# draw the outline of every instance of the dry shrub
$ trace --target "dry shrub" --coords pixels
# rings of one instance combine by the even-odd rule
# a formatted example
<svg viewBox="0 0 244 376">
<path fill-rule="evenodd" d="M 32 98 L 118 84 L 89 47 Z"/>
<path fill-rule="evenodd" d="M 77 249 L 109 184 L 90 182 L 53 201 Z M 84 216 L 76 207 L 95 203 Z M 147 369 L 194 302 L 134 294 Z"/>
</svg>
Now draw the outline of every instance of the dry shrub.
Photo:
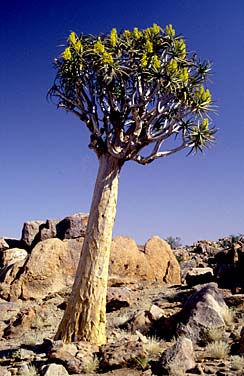
<svg viewBox="0 0 244 376">
<path fill-rule="evenodd" d="M 229 352 L 229 345 L 225 342 L 221 340 L 220 340 L 209 343 L 206 347 L 206 353 L 207 357 L 215 359 L 225 359 L 227 356 Z"/>
</svg>

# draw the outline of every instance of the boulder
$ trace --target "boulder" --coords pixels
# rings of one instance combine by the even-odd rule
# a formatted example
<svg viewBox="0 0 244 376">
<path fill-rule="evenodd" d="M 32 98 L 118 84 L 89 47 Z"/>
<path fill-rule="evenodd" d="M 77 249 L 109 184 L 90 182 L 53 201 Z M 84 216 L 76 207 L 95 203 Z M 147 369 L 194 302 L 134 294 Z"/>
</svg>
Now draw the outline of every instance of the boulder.
<svg viewBox="0 0 244 376">
<path fill-rule="evenodd" d="M 225 330 L 225 321 L 226 315 L 229 309 L 224 300 L 220 291 L 215 283 L 210 283 L 203 286 L 197 286 L 192 294 L 186 301 L 177 319 L 181 321 L 177 331 L 179 334 L 183 334 L 189 338 L 194 342 L 199 343 L 206 338 L 206 335 L 211 329 L 216 328 Z"/>
<path fill-rule="evenodd" d="M 189 270 L 188 271 L 185 278 L 187 285 L 190 287 L 200 284 L 203 284 L 211 282 L 214 280 L 213 269 L 209 267 L 204 267 L 206 268 L 193 268 Z"/>
<path fill-rule="evenodd" d="M 7 265 L 1 269 L 0 276 L 0 296 L 4 299 L 16 299 L 20 296 L 21 292 L 21 287 L 18 282 L 19 281 L 19 277 L 24 269 L 24 266 L 26 262 L 25 258 L 24 260 L 18 261 L 12 264 L 8 265 Z M 15 280 L 15 288 L 11 291 L 12 287 L 12 285 Z"/>
<path fill-rule="evenodd" d="M 23 244 L 21 240 L 20 239 L 12 238 L 5 238 L 6 243 L 8 244 L 9 248 L 26 248 L 22 246 L 24 245 Z"/>
<path fill-rule="evenodd" d="M 163 371 L 168 373 L 171 375 L 175 375 L 179 374 L 179 371 L 184 372 L 193 369 L 196 365 L 194 358 L 194 354 L 192 341 L 188 338 L 184 337 L 179 337 L 174 345 L 170 347 L 165 351 L 164 351 L 161 357 L 159 362 L 161 367 Z"/>
<path fill-rule="evenodd" d="M 45 223 L 45 224 L 40 226 L 38 235 L 37 236 L 35 240 L 35 244 L 32 244 L 32 247 L 40 241 L 47 240 L 45 239 L 55 238 L 57 235 L 57 231 L 56 227 L 60 220 L 58 219 L 48 219 Z"/>
<path fill-rule="evenodd" d="M 35 245 L 41 241 L 53 238 L 58 238 L 62 240 L 67 239 L 75 239 L 80 237 L 84 237 L 88 220 L 88 214 L 80 213 L 73 214 L 75 215 L 68 216 L 61 220 L 59 219 L 49 219 L 45 221 L 31 221 L 24 223 L 22 231 L 22 235 L 21 240 L 22 244 L 28 249 L 32 249 Z"/>
<path fill-rule="evenodd" d="M 193 247 L 194 247 L 193 252 L 199 254 L 206 255 L 211 256 L 209 255 L 214 255 L 218 250 L 218 245 L 217 247 L 216 243 L 205 240 L 201 241 L 199 241 L 195 243 Z"/>
<path fill-rule="evenodd" d="M 123 338 L 123 339 L 112 342 L 107 344 L 100 347 L 100 354 L 101 358 L 100 363 L 105 369 L 113 369 L 127 367 L 131 367 L 140 366 L 139 362 L 147 362 L 148 356 L 147 351 L 146 351 L 142 342 L 131 340 L 127 338 Z"/>
<path fill-rule="evenodd" d="M 128 328 L 130 332 L 135 333 L 138 331 L 144 335 L 147 335 L 150 331 L 151 328 L 153 324 L 153 318 L 150 312 L 150 311 L 145 310 L 147 311 L 142 311 L 138 313 L 135 314 L 124 326 L 128 331 Z"/>
<path fill-rule="evenodd" d="M 88 219 L 88 214 L 82 213 L 79 213 L 72 215 L 65 218 L 57 224 L 56 228 L 57 230 L 57 237 L 62 240 L 65 239 L 72 239 L 82 237 L 84 237 L 86 230 Z"/>
<path fill-rule="evenodd" d="M 134 240 L 128 237 L 117 237 L 112 240 L 109 271 L 110 284 L 123 283 L 129 283 L 141 281 L 160 281 L 169 285 L 176 284 L 180 284 L 180 266 L 167 242 L 155 236 L 148 240 L 144 247 L 138 248 Z"/>
<path fill-rule="evenodd" d="M 71 287 L 73 283 L 74 277 L 80 256 L 83 239 L 75 240 L 62 241 L 59 239 L 47 239 L 37 244 L 32 251 L 30 256 L 19 279 L 14 282 L 11 286 L 11 296 L 16 298 L 20 297 L 24 299 L 39 299 L 46 297 L 48 294 L 57 292 L 67 287 Z M 21 291 L 21 296 L 16 296 L 15 291 Z"/>
<path fill-rule="evenodd" d="M 81 342 L 74 344 L 75 343 L 69 344 L 65 344 L 61 341 L 54 341 L 49 351 L 48 356 L 51 361 L 55 361 L 63 364 L 68 372 L 71 374 L 80 374 L 87 373 L 88 369 L 93 365 L 95 369 L 97 365 L 95 361 L 95 355 L 98 351 L 98 347 L 87 342 Z"/>
<path fill-rule="evenodd" d="M 26 248 L 28 249 L 31 247 L 32 243 L 39 232 L 40 226 L 45 224 L 45 221 L 41 221 L 37 220 L 35 221 L 31 221 L 25 222 L 23 226 L 21 240 Z"/>
<path fill-rule="evenodd" d="M 24 260 L 28 257 L 28 254 L 26 250 L 25 249 L 15 248 L 10 248 L 12 249 L 8 249 L 2 252 L 2 262 L 3 266 L 5 266 L 13 264 L 16 262 L 18 262 Z"/>
<path fill-rule="evenodd" d="M 1 252 L 9 248 L 9 246 L 5 239 L 1 237 L 0 238 L 0 252 Z"/>
<path fill-rule="evenodd" d="M 28 249 L 32 249 L 39 242 L 47 239 L 54 238 L 57 236 L 57 231 L 56 227 L 57 225 L 60 221 L 60 219 L 49 219 L 46 221 L 36 221 L 26 222 L 24 225 L 22 232 L 22 239 L 21 239 L 23 243 L 27 248 Z"/>
<path fill-rule="evenodd" d="M 135 313 L 122 324 L 120 326 L 121 329 L 125 329 L 126 331 L 138 334 L 139 333 L 146 335 L 150 333 L 152 328 L 154 327 L 155 322 L 156 322 L 164 315 L 164 311 L 157 306 L 156 305 L 152 305 L 150 309 L 151 310 L 140 311 Z"/>
<path fill-rule="evenodd" d="M 4 298 L 9 291 L 9 298 L 16 299 L 20 297 L 24 299 L 42 299 L 51 293 L 55 293 L 72 286 L 82 247 L 83 241 L 83 237 L 75 239 L 66 239 L 62 241 L 57 238 L 44 240 L 38 243 L 32 250 L 28 260 L 20 266 L 16 273 L 8 274 L 8 279 L 4 278 L 5 287 Z M 112 244 L 109 270 L 110 286 L 115 283 L 135 283 L 139 281 L 160 281 L 168 285 L 180 283 L 180 267 L 169 245 L 163 240 L 158 237 L 154 237 L 148 241 L 143 249 L 139 249 L 133 239 L 122 237 L 118 237 L 113 240 Z"/>
</svg>

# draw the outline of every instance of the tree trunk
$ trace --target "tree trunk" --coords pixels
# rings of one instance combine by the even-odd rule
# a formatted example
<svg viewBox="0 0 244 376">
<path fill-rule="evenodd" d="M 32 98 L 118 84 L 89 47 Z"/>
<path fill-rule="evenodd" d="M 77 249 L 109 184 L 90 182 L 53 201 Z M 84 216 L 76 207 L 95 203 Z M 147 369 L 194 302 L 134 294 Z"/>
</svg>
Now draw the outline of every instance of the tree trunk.
<svg viewBox="0 0 244 376">
<path fill-rule="evenodd" d="M 118 191 L 118 184 L 121 161 L 114 158 L 109 155 L 101 155 L 98 173 L 91 206 L 85 239 L 83 245 L 80 259 L 72 291 L 63 317 L 55 337 L 55 340 L 61 339 L 65 342 L 70 342 L 84 340 L 96 344 L 102 344 L 106 343 L 106 298 L 109 260 L 113 226 L 115 217 Z"/>
</svg>

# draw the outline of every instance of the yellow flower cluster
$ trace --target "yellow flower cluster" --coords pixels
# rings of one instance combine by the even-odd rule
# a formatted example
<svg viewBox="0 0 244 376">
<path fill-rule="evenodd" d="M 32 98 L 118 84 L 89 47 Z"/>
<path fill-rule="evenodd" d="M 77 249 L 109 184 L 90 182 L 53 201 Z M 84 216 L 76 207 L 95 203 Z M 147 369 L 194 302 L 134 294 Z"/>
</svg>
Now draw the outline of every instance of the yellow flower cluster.
<svg viewBox="0 0 244 376">
<path fill-rule="evenodd" d="M 137 29 L 139 28 L 135 27 L 133 33 L 133 34 L 135 38 L 135 39 L 139 39 L 141 36 L 141 32 Z"/>
<path fill-rule="evenodd" d="M 148 53 L 152 53 L 153 51 L 153 43 L 149 40 L 147 40 L 145 46 L 146 50 Z"/>
<path fill-rule="evenodd" d="M 124 31 L 123 35 L 128 38 L 131 37 L 131 32 L 128 30 L 124 30 Z"/>
<path fill-rule="evenodd" d="M 168 74 L 170 75 L 175 73 L 178 72 L 178 65 L 176 60 L 172 59 L 171 59 L 168 64 L 166 68 L 167 75 Z"/>
<path fill-rule="evenodd" d="M 146 37 L 147 38 L 149 38 L 151 34 L 151 28 L 147 28 L 143 30 Z"/>
<path fill-rule="evenodd" d="M 69 42 L 72 47 L 74 47 L 75 50 L 80 53 L 83 52 L 83 46 L 81 42 L 78 38 L 74 32 L 71 32 L 70 36 L 69 34 Z"/>
<path fill-rule="evenodd" d="M 160 69 L 161 65 L 160 61 L 157 55 L 154 55 L 152 58 L 152 66 L 156 69 Z"/>
<path fill-rule="evenodd" d="M 71 52 L 70 47 L 68 47 L 64 50 L 63 54 L 63 58 L 66 60 L 71 60 L 72 56 Z"/>
<path fill-rule="evenodd" d="M 77 41 L 74 46 L 75 50 L 79 53 L 83 52 L 83 46 L 80 40 L 77 40 Z"/>
<path fill-rule="evenodd" d="M 206 130 L 210 129 L 209 128 L 209 122 L 208 118 L 204 118 L 202 123 L 202 127 Z"/>
<path fill-rule="evenodd" d="M 113 28 L 110 35 L 110 42 L 112 47 L 115 47 L 117 43 L 117 32 L 116 28 Z"/>
<path fill-rule="evenodd" d="M 180 57 L 184 59 L 186 56 L 186 47 L 185 43 L 183 39 L 178 39 L 180 40 L 175 40 L 175 44 L 176 48 L 178 51 L 180 55 Z"/>
<path fill-rule="evenodd" d="M 202 103 L 204 103 L 209 104 L 211 101 L 211 94 L 209 90 L 209 89 L 204 90 L 204 88 L 202 85 L 199 90 L 197 90 L 195 94 L 196 94 L 197 99 Z"/>
<path fill-rule="evenodd" d="M 94 52 L 97 54 L 103 54 L 105 51 L 105 47 L 101 41 L 99 37 L 97 41 L 94 45 Z"/>
<path fill-rule="evenodd" d="M 76 42 L 76 38 L 77 40 L 76 35 L 74 32 L 70 32 L 72 33 L 69 35 L 69 40 L 70 44 L 75 44 Z"/>
<path fill-rule="evenodd" d="M 187 83 L 189 78 L 189 76 L 187 68 L 183 68 L 180 73 L 179 76 L 179 77 L 183 82 Z"/>
<path fill-rule="evenodd" d="M 112 64 L 113 62 L 113 58 L 111 54 L 112 53 L 105 52 L 103 53 L 102 62 L 105 64 Z"/>
<path fill-rule="evenodd" d="M 154 23 L 152 28 L 152 32 L 155 34 L 159 34 L 161 29 L 160 28 L 157 24 Z"/>
<path fill-rule="evenodd" d="M 112 54 L 106 51 L 105 52 L 105 47 L 100 38 L 100 36 L 94 45 L 93 49 L 95 53 L 95 54 L 100 55 L 103 63 L 106 64 L 111 64 L 113 63 L 113 59 Z M 117 33 L 116 29 L 113 29 L 111 33 L 113 36 L 112 40 L 116 43 L 117 39 Z M 111 38 L 110 40 L 111 44 L 112 44 Z"/>
<path fill-rule="evenodd" d="M 148 63 L 148 59 L 146 54 L 144 53 L 141 59 L 141 66 L 144 67 L 142 68 L 147 67 Z"/>
<path fill-rule="evenodd" d="M 173 37 L 175 35 L 175 31 L 172 26 L 172 24 L 168 24 L 170 25 L 167 25 L 165 29 L 166 33 L 167 35 L 168 33 L 168 35 Z"/>
</svg>

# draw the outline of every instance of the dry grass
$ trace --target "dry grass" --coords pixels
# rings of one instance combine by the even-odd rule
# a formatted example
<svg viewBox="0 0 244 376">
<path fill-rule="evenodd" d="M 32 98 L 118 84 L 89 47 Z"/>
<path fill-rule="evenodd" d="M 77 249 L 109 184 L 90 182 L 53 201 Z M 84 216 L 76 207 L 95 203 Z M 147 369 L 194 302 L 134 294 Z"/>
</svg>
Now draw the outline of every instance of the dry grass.
<svg viewBox="0 0 244 376">
<path fill-rule="evenodd" d="M 94 356 L 94 358 L 88 363 L 84 366 L 84 372 L 86 373 L 90 373 L 94 372 L 98 369 L 99 365 L 99 361 L 97 357 L 98 356 Z"/>
<path fill-rule="evenodd" d="M 148 368 L 149 362 L 149 358 L 146 356 L 139 356 L 135 358 L 134 361 L 136 368 L 143 370 L 146 370 Z"/>
<path fill-rule="evenodd" d="M 217 340 L 208 344 L 205 349 L 207 357 L 215 359 L 225 359 L 227 356 L 229 352 L 229 347 L 227 343 L 221 340 Z"/>
<path fill-rule="evenodd" d="M 145 350 L 150 354 L 148 355 L 153 355 L 160 354 L 163 350 L 162 345 L 159 339 L 155 337 L 149 337 L 151 338 L 147 338 L 147 343 L 145 343 Z"/>
<path fill-rule="evenodd" d="M 31 346 L 35 346 L 37 342 L 37 339 L 35 334 L 31 332 L 27 332 L 23 337 L 23 343 L 24 343 Z"/>
<path fill-rule="evenodd" d="M 33 365 L 29 365 L 21 371 L 21 376 L 38 376 L 38 372 L 35 366 Z"/>
<path fill-rule="evenodd" d="M 177 365 L 173 365 L 175 366 L 172 366 L 168 372 L 169 372 L 169 376 L 185 376 L 186 374 L 184 370 L 179 366 Z"/>
<path fill-rule="evenodd" d="M 231 362 L 231 369 L 237 371 L 239 371 L 244 369 L 244 356 L 240 356 L 236 355 L 235 356 L 231 356 L 230 360 Z"/>
<path fill-rule="evenodd" d="M 222 312 L 222 316 L 227 327 L 232 327 L 234 322 L 234 316 L 235 318 L 234 310 L 227 307 L 228 308 L 225 308 Z"/>
<path fill-rule="evenodd" d="M 206 335 L 206 342 L 213 342 L 220 341 L 224 339 L 224 333 L 223 328 L 218 327 L 214 327 L 209 329 L 208 329 L 205 335 Z"/>
</svg>

